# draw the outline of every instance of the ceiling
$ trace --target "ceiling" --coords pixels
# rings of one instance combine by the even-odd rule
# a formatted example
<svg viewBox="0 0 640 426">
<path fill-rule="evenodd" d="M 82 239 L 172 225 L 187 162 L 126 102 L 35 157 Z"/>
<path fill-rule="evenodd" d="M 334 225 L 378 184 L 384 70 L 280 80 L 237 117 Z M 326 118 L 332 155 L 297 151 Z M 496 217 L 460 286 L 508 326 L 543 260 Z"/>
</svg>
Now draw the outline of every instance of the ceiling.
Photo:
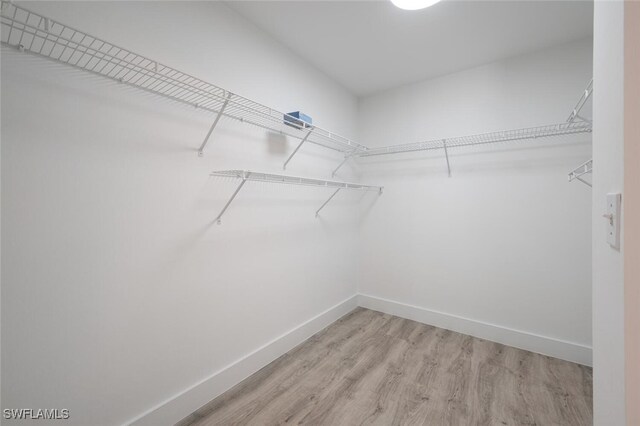
<svg viewBox="0 0 640 426">
<path fill-rule="evenodd" d="M 429 8 L 417 11 L 400 10 L 387 1 L 242 1 L 228 2 L 229 6 L 278 41 L 328 75 L 356 95 L 364 96 L 402 85 L 454 72 L 505 58 L 588 37 L 593 33 L 593 3 L 589 1 L 465 1 L 445 0 Z"/>
</svg>

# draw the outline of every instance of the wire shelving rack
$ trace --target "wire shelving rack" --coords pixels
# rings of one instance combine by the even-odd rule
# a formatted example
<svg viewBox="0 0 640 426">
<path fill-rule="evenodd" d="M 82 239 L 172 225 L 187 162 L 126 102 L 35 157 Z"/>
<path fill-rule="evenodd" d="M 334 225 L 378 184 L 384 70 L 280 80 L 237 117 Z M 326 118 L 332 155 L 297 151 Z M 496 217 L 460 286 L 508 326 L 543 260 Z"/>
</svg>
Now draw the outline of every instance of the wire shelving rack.
<svg viewBox="0 0 640 426">
<path fill-rule="evenodd" d="M 592 121 L 579 114 L 593 93 L 593 79 L 591 79 L 567 120 L 562 123 L 532 127 L 498 131 L 451 138 L 447 138 L 373 148 L 360 152 L 355 152 L 346 156 L 344 160 L 333 170 L 332 177 L 351 158 L 358 158 L 424 151 L 442 150 L 445 156 L 449 178 L 451 174 L 451 166 L 449 156 L 449 148 L 483 145 L 506 142 L 531 140 L 592 132 Z"/>
<path fill-rule="evenodd" d="M 295 138 L 301 142 L 287 161 L 285 166 L 304 143 L 308 142 L 347 154 L 366 151 L 367 147 L 335 133 L 314 125 L 295 125 L 296 117 L 290 117 L 294 124 L 284 124 L 285 113 L 231 92 L 213 84 L 82 31 L 66 25 L 4 0 L 1 4 L 1 41 L 4 45 L 113 80 L 215 114 L 213 122 L 198 150 L 201 156 L 221 117 L 226 117 Z"/>
<path fill-rule="evenodd" d="M 577 123 L 565 123 L 526 128 L 501 131 L 458 137 L 434 140 L 375 148 L 371 148 L 366 152 L 358 154 L 359 157 L 402 153 L 429 150 L 433 150 L 458 147 L 488 144 L 521 140 L 525 140 L 587 132 L 591 132 L 591 126 L 587 123 L 575 122 Z"/>
<path fill-rule="evenodd" d="M 580 121 L 573 121 L 555 124 L 533 127 L 499 131 L 465 136 L 441 139 L 371 148 L 363 152 L 355 153 L 348 157 L 333 171 L 334 175 L 349 157 L 367 157 L 423 151 L 442 150 L 446 158 L 449 176 L 451 172 L 448 149 L 461 147 L 491 144 L 504 142 L 521 141 L 584 133 L 591 133 L 592 127 L 590 122 Z"/>
<path fill-rule="evenodd" d="M 330 196 L 317 210 L 315 214 L 317 218 L 322 209 L 342 190 L 376 191 L 381 194 L 383 190 L 383 186 L 378 186 L 329 180 L 318 179 L 270 173 L 257 172 L 248 170 L 222 170 L 213 172 L 209 175 L 220 177 L 235 178 L 241 181 L 223 208 L 215 219 L 219 225 L 221 222 L 221 218 L 247 181 L 295 185 L 310 186 L 335 189 Z"/>
<path fill-rule="evenodd" d="M 521 141 L 592 132 L 592 122 L 581 115 L 581 111 L 593 92 L 593 80 L 591 80 L 566 121 L 562 123 L 395 145 L 373 148 L 369 148 L 350 139 L 317 126 L 302 123 L 296 118 L 181 71 L 85 32 L 71 27 L 7 1 L 2 1 L 0 5 L 1 41 L 3 45 L 112 80 L 213 114 L 212 123 L 197 151 L 201 156 L 221 118 L 225 117 L 298 139 L 299 143 L 283 164 L 284 169 L 305 143 L 312 143 L 344 154 L 343 160 L 333 172 L 333 176 L 350 159 L 422 151 L 443 150 L 450 177 L 449 149 L 454 148 L 514 141 Z M 247 181 L 255 181 L 335 188 L 334 194 L 317 210 L 316 216 L 341 189 L 382 191 L 382 187 L 360 184 L 240 170 L 213 171 L 212 175 L 239 178 L 241 182 L 216 219 L 218 222 L 240 190 Z M 592 161 L 590 160 L 569 173 L 569 180 L 578 180 L 591 185 L 581 177 L 592 171 Z"/>
</svg>

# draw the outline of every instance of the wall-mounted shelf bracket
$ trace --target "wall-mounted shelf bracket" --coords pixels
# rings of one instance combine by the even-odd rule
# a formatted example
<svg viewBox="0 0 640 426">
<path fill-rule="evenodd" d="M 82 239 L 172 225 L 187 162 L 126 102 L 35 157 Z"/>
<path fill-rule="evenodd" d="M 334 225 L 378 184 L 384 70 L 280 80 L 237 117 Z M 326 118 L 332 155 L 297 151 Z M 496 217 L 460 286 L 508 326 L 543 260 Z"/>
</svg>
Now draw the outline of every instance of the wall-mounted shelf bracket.
<svg viewBox="0 0 640 426">
<path fill-rule="evenodd" d="M 200 147 L 198 151 L 198 154 L 200 157 L 203 156 L 203 152 L 209 140 L 212 133 L 217 125 L 225 110 L 227 106 L 232 95 L 232 93 L 228 92 L 224 102 L 221 107 L 216 116 L 213 123 L 205 137 L 205 138 Z M 155 65 L 157 68 L 157 63 Z"/>
<path fill-rule="evenodd" d="M 448 177 L 451 177 L 451 171 L 449 157 L 448 155 L 447 142 L 446 140 L 443 140 L 443 147 L 445 155 L 447 165 L 448 173 Z"/>
<path fill-rule="evenodd" d="M 336 174 L 341 167 L 348 161 L 351 156 L 352 155 L 345 155 L 344 159 L 340 162 L 338 166 L 332 171 L 332 177 L 335 177 Z"/>
<path fill-rule="evenodd" d="M 335 192 L 333 192 L 331 196 L 324 202 L 316 212 L 315 215 L 316 219 L 319 215 L 319 212 L 327 205 L 342 188 L 337 188 Z"/>
<path fill-rule="evenodd" d="M 582 109 L 588 100 L 591 96 L 593 92 L 593 79 L 591 79 L 579 100 L 567 120 L 567 122 L 580 121 L 591 123 L 592 121 L 580 115 Z"/>
<path fill-rule="evenodd" d="M 218 215 L 215 220 L 215 221 L 219 226 L 221 223 L 221 218 L 240 191 L 246 182 L 247 182 L 248 174 L 243 172 L 241 176 L 240 176 L 242 180 L 228 201 Z"/>
<path fill-rule="evenodd" d="M 568 178 L 569 182 L 574 181 L 572 180 L 577 180 L 591 187 L 593 185 L 585 179 L 584 176 L 592 173 L 593 160 L 591 159 L 577 167 L 568 174 Z"/>
<path fill-rule="evenodd" d="M 242 170 L 225 170 L 211 172 L 211 176 L 226 177 L 241 179 L 240 183 L 215 220 L 219 225 L 221 222 L 221 218 L 247 181 L 251 181 L 267 183 L 287 184 L 307 186 L 312 186 L 336 189 L 331 195 L 316 212 L 316 218 L 319 213 L 334 197 L 340 190 L 346 189 L 350 190 L 375 191 L 382 193 L 383 187 L 368 185 L 357 183 L 351 183 L 318 179 L 257 172 Z"/>
<path fill-rule="evenodd" d="M 285 170 L 287 165 L 295 155 L 302 146 L 307 140 L 311 134 L 313 130 L 313 128 L 311 128 L 300 142 L 298 145 L 287 159 L 284 164 L 283 166 L 283 170 Z"/>
</svg>

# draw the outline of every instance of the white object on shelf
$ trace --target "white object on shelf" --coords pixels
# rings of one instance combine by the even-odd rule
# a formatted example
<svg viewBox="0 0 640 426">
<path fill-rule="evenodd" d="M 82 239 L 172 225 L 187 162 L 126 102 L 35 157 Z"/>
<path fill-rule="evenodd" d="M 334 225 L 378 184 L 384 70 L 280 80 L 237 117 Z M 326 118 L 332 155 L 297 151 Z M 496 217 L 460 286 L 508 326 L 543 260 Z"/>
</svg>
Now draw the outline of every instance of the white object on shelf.
<svg viewBox="0 0 640 426">
<path fill-rule="evenodd" d="M 382 193 L 383 187 L 363 184 L 335 181 L 268 173 L 257 172 L 246 170 L 224 170 L 222 171 L 215 171 L 210 174 L 211 176 L 226 177 L 241 179 L 240 183 L 215 220 L 219 225 L 221 222 L 221 218 L 247 181 L 264 182 L 272 183 L 322 187 L 335 189 L 331 196 L 320 207 L 316 212 L 316 218 L 319 213 L 339 191 L 345 189 L 352 190 L 375 191 Z"/>
</svg>

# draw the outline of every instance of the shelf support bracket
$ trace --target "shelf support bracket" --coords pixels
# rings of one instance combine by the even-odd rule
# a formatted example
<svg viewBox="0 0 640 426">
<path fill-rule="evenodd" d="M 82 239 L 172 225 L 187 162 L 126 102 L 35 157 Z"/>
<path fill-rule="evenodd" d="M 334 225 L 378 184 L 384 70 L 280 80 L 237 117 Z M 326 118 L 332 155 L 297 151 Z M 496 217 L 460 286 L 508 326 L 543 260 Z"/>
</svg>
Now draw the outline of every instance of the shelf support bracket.
<svg viewBox="0 0 640 426">
<path fill-rule="evenodd" d="M 447 144 L 446 140 L 443 140 L 443 147 L 444 149 L 447 166 L 448 172 L 448 177 L 451 177 L 451 171 L 449 158 L 448 153 Z"/>
<path fill-rule="evenodd" d="M 582 176 L 589 173 L 592 173 L 592 168 L 593 160 L 591 159 L 584 163 L 579 166 L 575 169 L 569 173 L 568 178 L 569 182 L 574 181 L 572 180 L 577 180 L 591 187 L 593 185 L 582 177 Z"/>
<path fill-rule="evenodd" d="M 583 94 L 574 108 L 566 122 L 572 122 L 576 120 L 576 119 L 590 123 L 592 122 L 579 115 L 583 107 L 591 96 L 593 92 L 593 78 L 588 84 Z"/>
<path fill-rule="evenodd" d="M 292 153 L 285 162 L 283 166 L 283 170 L 286 170 L 287 165 L 295 155 L 301 147 L 307 140 L 311 133 L 313 129 L 310 129 Z"/>
<path fill-rule="evenodd" d="M 223 113 L 227 106 L 232 95 L 229 91 L 222 106 L 218 112 L 216 117 L 198 151 L 198 155 L 201 157 L 203 156 L 203 152 L 209 140 L 211 135 L 218 123 Z"/>
<path fill-rule="evenodd" d="M 574 116 L 574 120 L 576 119 L 580 121 L 586 122 L 590 124 L 592 124 L 592 120 L 588 119 L 584 117 L 579 114 L 575 114 Z"/>
<path fill-rule="evenodd" d="M 592 187 L 592 184 L 587 181 L 581 177 L 577 177 L 574 179 L 576 179 L 590 187 Z"/>
<path fill-rule="evenodd" d="M 347 162 L 350 157 L 350 155 L 346 155 L 343 160 L 332 172 L 332 177 L 335 177 L 336 174 L 341 167 Z"/>
<path fill-rule="evenodd" d="M 244 185 L 247 181 L 247 176 L 243 176 L 241 182 L 236 189 L 217 217 L 216 217 L 215 221 L 219 226 L 221 223 L 221 218 L 230 205 L 236 197 Z"/>
<path fill-rule="evenodd" d="M 316 215 L 316 219 L 319 215 L 319 212 L 327 205 L 342 188 L 337 188 L 335 192 L 333 192 L 331 196 L 326 200 L 316 212 L 315 217 Z"/>
</svg>

